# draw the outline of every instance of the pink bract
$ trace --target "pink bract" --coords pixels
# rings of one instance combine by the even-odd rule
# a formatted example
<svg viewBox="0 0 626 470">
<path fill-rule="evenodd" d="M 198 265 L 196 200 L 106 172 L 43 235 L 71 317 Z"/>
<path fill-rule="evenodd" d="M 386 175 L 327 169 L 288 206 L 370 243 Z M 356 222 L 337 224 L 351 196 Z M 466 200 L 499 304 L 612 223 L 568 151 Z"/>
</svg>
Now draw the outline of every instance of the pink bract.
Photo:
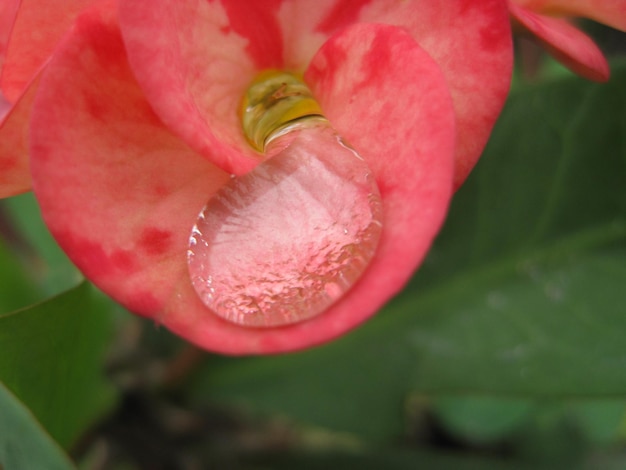
<svg viewBox="0 0 626 470">
<path fill-rule="evenodd" d="M 133 312 L 152 318 L 205 349 L 232 354 L 284 352 L 318 344 L 338 336 L 364 321 L 401 289 L 425 255 L 444 218 L 453 188 L 461 183 L 477 159 L 507 93 L 511 56 L 506 4 L 500 1 L 393 2 L 389 1 L 145 1 L 121 2 L 119 19 L 111 3 L 103 2 L 79 17 L 71 33 L 62 42 L 42 75 L 32 113 L 29 139 L 34 187 L 45 221 L 65 251 L 89 279 Z M 244 173 L 258 164 L 259 158 L 244 141 L 237 112 L 246 87 L 255 75 L 268 67 L 303 73 L 330 122 L 364 157 L 375 175 L 383 199 L 385 223 L 378 251 L 364 275 L 346 295 L 324 313 L 306 322 L 279 328 L 257 329 L 234 325 L 218 318 L 197 298 L 187 274 L 186 255 L 189 233 L 203 204 L 235 173 Z"/>
<path fill-rule="evenodd" d="M 400 2 L 393 0 L 322 0 L 312 1 L 264 0 L 252 2 L 237 0 L 209 1 L 204 0 L 164 1 L 137 0 L 120 4 L 120 22 L 131 65 L 138 80 L 157 113 L 166 124 L 199 152 L 229 172 L 239 174 L 248 170 L 255 164 L 254 154 L 243 140 L 233 108 L 238 106 L 242 91 L 260 69 L 275 68 L 303 72 L 315 53 L 326 40 L 344 27 L 361 22 L 389 24 L 405 28 L 420 45 L 441 67 L 451 92 L 457 117 L 457 137 L 455 187 L 460 186 L 477 161 L 508 92 L 511 67 L 510 33 L 505 2 L 498 0 L 447 0 L 443 1 L 415 0 Z"/>
<path fill-rule="evenodd" d="M 514 0 L 514 3 L 524 8 L 552 16 L 573 17 L 588 18 L 620 30 L 626 30 L 626 3 L 622 0 Z"/>
<path fill-rule="evenodd" d="M 588 79 L 596 81 L 606 81 L 609 77 L 609 66 L 602 52 L 591 38 L 570 23 L 569 17 L 587 17 L 624 31 L 626 27 L 626 3 L 622 0 L 509 0 L 509 8 L 513 19 L 518 28 L 534 37 L 557 59 L 576 73 Z"/>
<path fill-rule="evenodd" d="M 31 178 L 28 162 L 28 126 L 32 104 L 39 81 L 38 74 L 54 51 L 59 41 L 68 30 L 77 15 L 95 0 L 3 0 L 3 4 L 0 8 L 0 48 L 2 63 L 0 78 L 0 198 L 25 192 L 31 188 Z"/>
</svg>

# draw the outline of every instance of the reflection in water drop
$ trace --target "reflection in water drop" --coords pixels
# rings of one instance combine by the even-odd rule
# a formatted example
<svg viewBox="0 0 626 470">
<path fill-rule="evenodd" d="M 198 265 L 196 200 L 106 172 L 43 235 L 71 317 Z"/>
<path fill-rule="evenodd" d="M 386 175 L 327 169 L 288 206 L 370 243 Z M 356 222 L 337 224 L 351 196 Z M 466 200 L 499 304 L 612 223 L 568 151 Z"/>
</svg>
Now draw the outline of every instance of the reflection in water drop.
<svg viewBox="0 0 626 470">
<path fill-rule="evenodd" d="M 211 199 L 202 211 L 190 237 L 188 261 L 191 280 L 201 300 L 216 314 L 230 321 L 248 326 L 279 326 L 301 321 L 321 313 L 340 298 L 358 279 L 375 253 L 382 226 L 382 205 L 377 187 L 365 162 L 341 140 L 325 119 L 317 118 L 298 121 L 269 142 L 265 150 L 270 158 L 245 175 L 232 180 Z"/>
</svg>

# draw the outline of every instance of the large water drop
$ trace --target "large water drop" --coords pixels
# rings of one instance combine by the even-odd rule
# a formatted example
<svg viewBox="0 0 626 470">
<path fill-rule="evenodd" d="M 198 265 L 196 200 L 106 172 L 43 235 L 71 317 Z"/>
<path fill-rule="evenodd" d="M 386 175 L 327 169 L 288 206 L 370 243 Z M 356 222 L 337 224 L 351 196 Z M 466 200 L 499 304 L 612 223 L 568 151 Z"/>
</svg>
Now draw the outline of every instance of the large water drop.
<svg viewBox="0 0 626 470">
<path fill-rule="evenodd" d="M 287 325 L 305 320 L 321 313 L 345 294 L 361 275 L 375 254 L 382 227 L 382 204 L 376 183 L 366 163 L 336 132 L 324 118 L 318 116 L 293 122 L 271 136 L 264 148 L 268 158 L 248 174 L 233 179 L 210 200 L 200 214 L 190 238 L 188 262 L 192 284 L 204 304 L 220 317 L 241 325 L 263 327 Z"/>
</svg>

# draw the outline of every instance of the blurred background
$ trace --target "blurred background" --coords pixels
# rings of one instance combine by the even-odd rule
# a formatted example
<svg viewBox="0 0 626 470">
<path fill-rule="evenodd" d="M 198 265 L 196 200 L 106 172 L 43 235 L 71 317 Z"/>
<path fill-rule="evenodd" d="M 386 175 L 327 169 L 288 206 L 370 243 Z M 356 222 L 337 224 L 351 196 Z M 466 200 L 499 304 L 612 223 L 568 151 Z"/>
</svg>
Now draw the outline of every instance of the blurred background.
<svg viewBox="0 0 626 470">
<path fill-rule="evenodd" d="M 177 338 L 156 323 L 133 316 L 88 285 L 55 244 L 42 222 L 32 193 L 0 201 L 0 453 L 6 470 L 35 468 L 107 470 L 182 469 L 498 469 L 626 469 L 626 111 L 626 35 L 589 23 L 588 31 L 612 60 L 612 79 L 606 84 L 589 83 L 564 70 L 528 41 L 516 42 L 517 65 L 510 98 L 481 161 L 454 199 L 447 222 L 423 266 L 403 292 L 366 325 L 330 344 L 296 354 L 255 358 L 229 358 L 203 352 Z"/>
</svg>

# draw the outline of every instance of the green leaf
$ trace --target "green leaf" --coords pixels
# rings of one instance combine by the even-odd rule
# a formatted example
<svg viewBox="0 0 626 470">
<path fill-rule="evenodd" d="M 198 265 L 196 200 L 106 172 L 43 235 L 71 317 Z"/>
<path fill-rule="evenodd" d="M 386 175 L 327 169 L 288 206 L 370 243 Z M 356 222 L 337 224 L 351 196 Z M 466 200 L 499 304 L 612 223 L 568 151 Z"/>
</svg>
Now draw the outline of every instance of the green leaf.
<svg viewBox="0 0 626 470">
<path fill-rule="evenodd" d="M 41 294 L 33 289 L 33 287 L 27 274 L 23 269 L 19 261 L 9 249 L 4 241 L 0 238 L 0 313 L 8 312 L 27 305 L 41 298 Z"/>
<path fill-rule="evenodd" d="M 493 444 L 507 440 L 518 445 L 522 442 L 529 443 L 529 435 L 533 441 L 545 447 L 554 454 L 559 454 L 556 443 L 561 442 L 560 454 L 572 456 L 581 450 L 581 443 L 598 446 L 608 446 L 618 442 L 620 426 L 626 414 L 626 400 L 609 399 L 597 400 L 585 399 L 577 400 L 534 401 L 521 399 L 478 396 L 443 396 L 436 399 L 433 409 L 436 418 L 449 433 L 466 442 L 478 444 Z"/>
<path fill-rule="evenodd" d="M 245 459 L 257 465 L 245 468 L 270 468 L 274 470 L 341 470 L 348 469 L 371 470 L 404 470 L 424 468 L 430 470 L 539 470 L 548 468 L 541 465 L 518 463 L 500 459 L 479 458 L 475 457 L 465 458 L 449 454 L 429 452 L 412 452 L 396 450 L 381 452 L 372 451 L 364 452 L 342 452 L 316 453 L 312 452 L 292 453 L 285 452 L 249 457 Z M 264 467 L 257 467 L 262 463 Z"/>
<path fill-rule="evenodd" d="M 13 470 L 25 469 L 72 470 L 74 467 L 55 442 L 45 432 L 27 408 L 0 382 L 0 469 Z"/>
<path fill-rule="evenodd" d="M 462 439 L 475 443 L 490 443 L 508 436 L 515 432 L 529 419 L 534 407 L 534 403 L 528 400 L 512 399 L 507 399 L 479 396 L 458 397 L 440 397 L 435 403 L 433 408 L 439 421 L 451 432 Z"/>
<path fill-rule="evenodd" d="M 0 209 L 4 208 L 10 222 L 21 239 L 22 254 L 26 259 L 22 269 L 30 275 L 31 283 L 44 294 L 53 295 L 69 289 L 78 284 L 82 279 L 81 274 L 57 244 L 42 219 L 37 201 L 32 193 L 27 193 L 0 201 Z"/>
<path fill-rule="evenodd" d="M 626 400 L 604 400 L 602 401 L 585 401 L 578 403 L 572 403 L 571 408 L 571 412 L 579 422 L 581 430 L 585 435 L 588 441 L 600 445 L 606 445 L 615 443 L 619 436 L 620 425 L 623 423 L 626 416 Z"/>
<path fill-rule="evenodd" d="M 455 198 L 446 226 L 426 262 L 404 293 L 364 326 L 334 343 L 301 353 L 268 358 L 214 359 L 198 375 L 194 386 L 197 398 L 245 405 L 253 410 L 280 412 L 305 422 L 351 431 L 370 438 L 387 438 L 403 434 L 405 398 L 411 393 L 531 398 L 594 397 L 626 397 L 625 287 L 626 283 L 626 64 L 620 64 L 609 84 L 592 84 L 573 78 L 519 91 L 511 97 L 479 166 Z"/>
<path fill-rule="evenodd" d="M 85 283 L 68 292 L 36 306 L 0 316 L 0 380 L 28 407 L 57 442 L 65 447 L 69 446 L 90 423 L 112 404 L 114 396 L 112 387 L 103 379 L 102 370 L 103 354 L 111 333 L 111 317 L 92 287 Z"/>
</svg>

